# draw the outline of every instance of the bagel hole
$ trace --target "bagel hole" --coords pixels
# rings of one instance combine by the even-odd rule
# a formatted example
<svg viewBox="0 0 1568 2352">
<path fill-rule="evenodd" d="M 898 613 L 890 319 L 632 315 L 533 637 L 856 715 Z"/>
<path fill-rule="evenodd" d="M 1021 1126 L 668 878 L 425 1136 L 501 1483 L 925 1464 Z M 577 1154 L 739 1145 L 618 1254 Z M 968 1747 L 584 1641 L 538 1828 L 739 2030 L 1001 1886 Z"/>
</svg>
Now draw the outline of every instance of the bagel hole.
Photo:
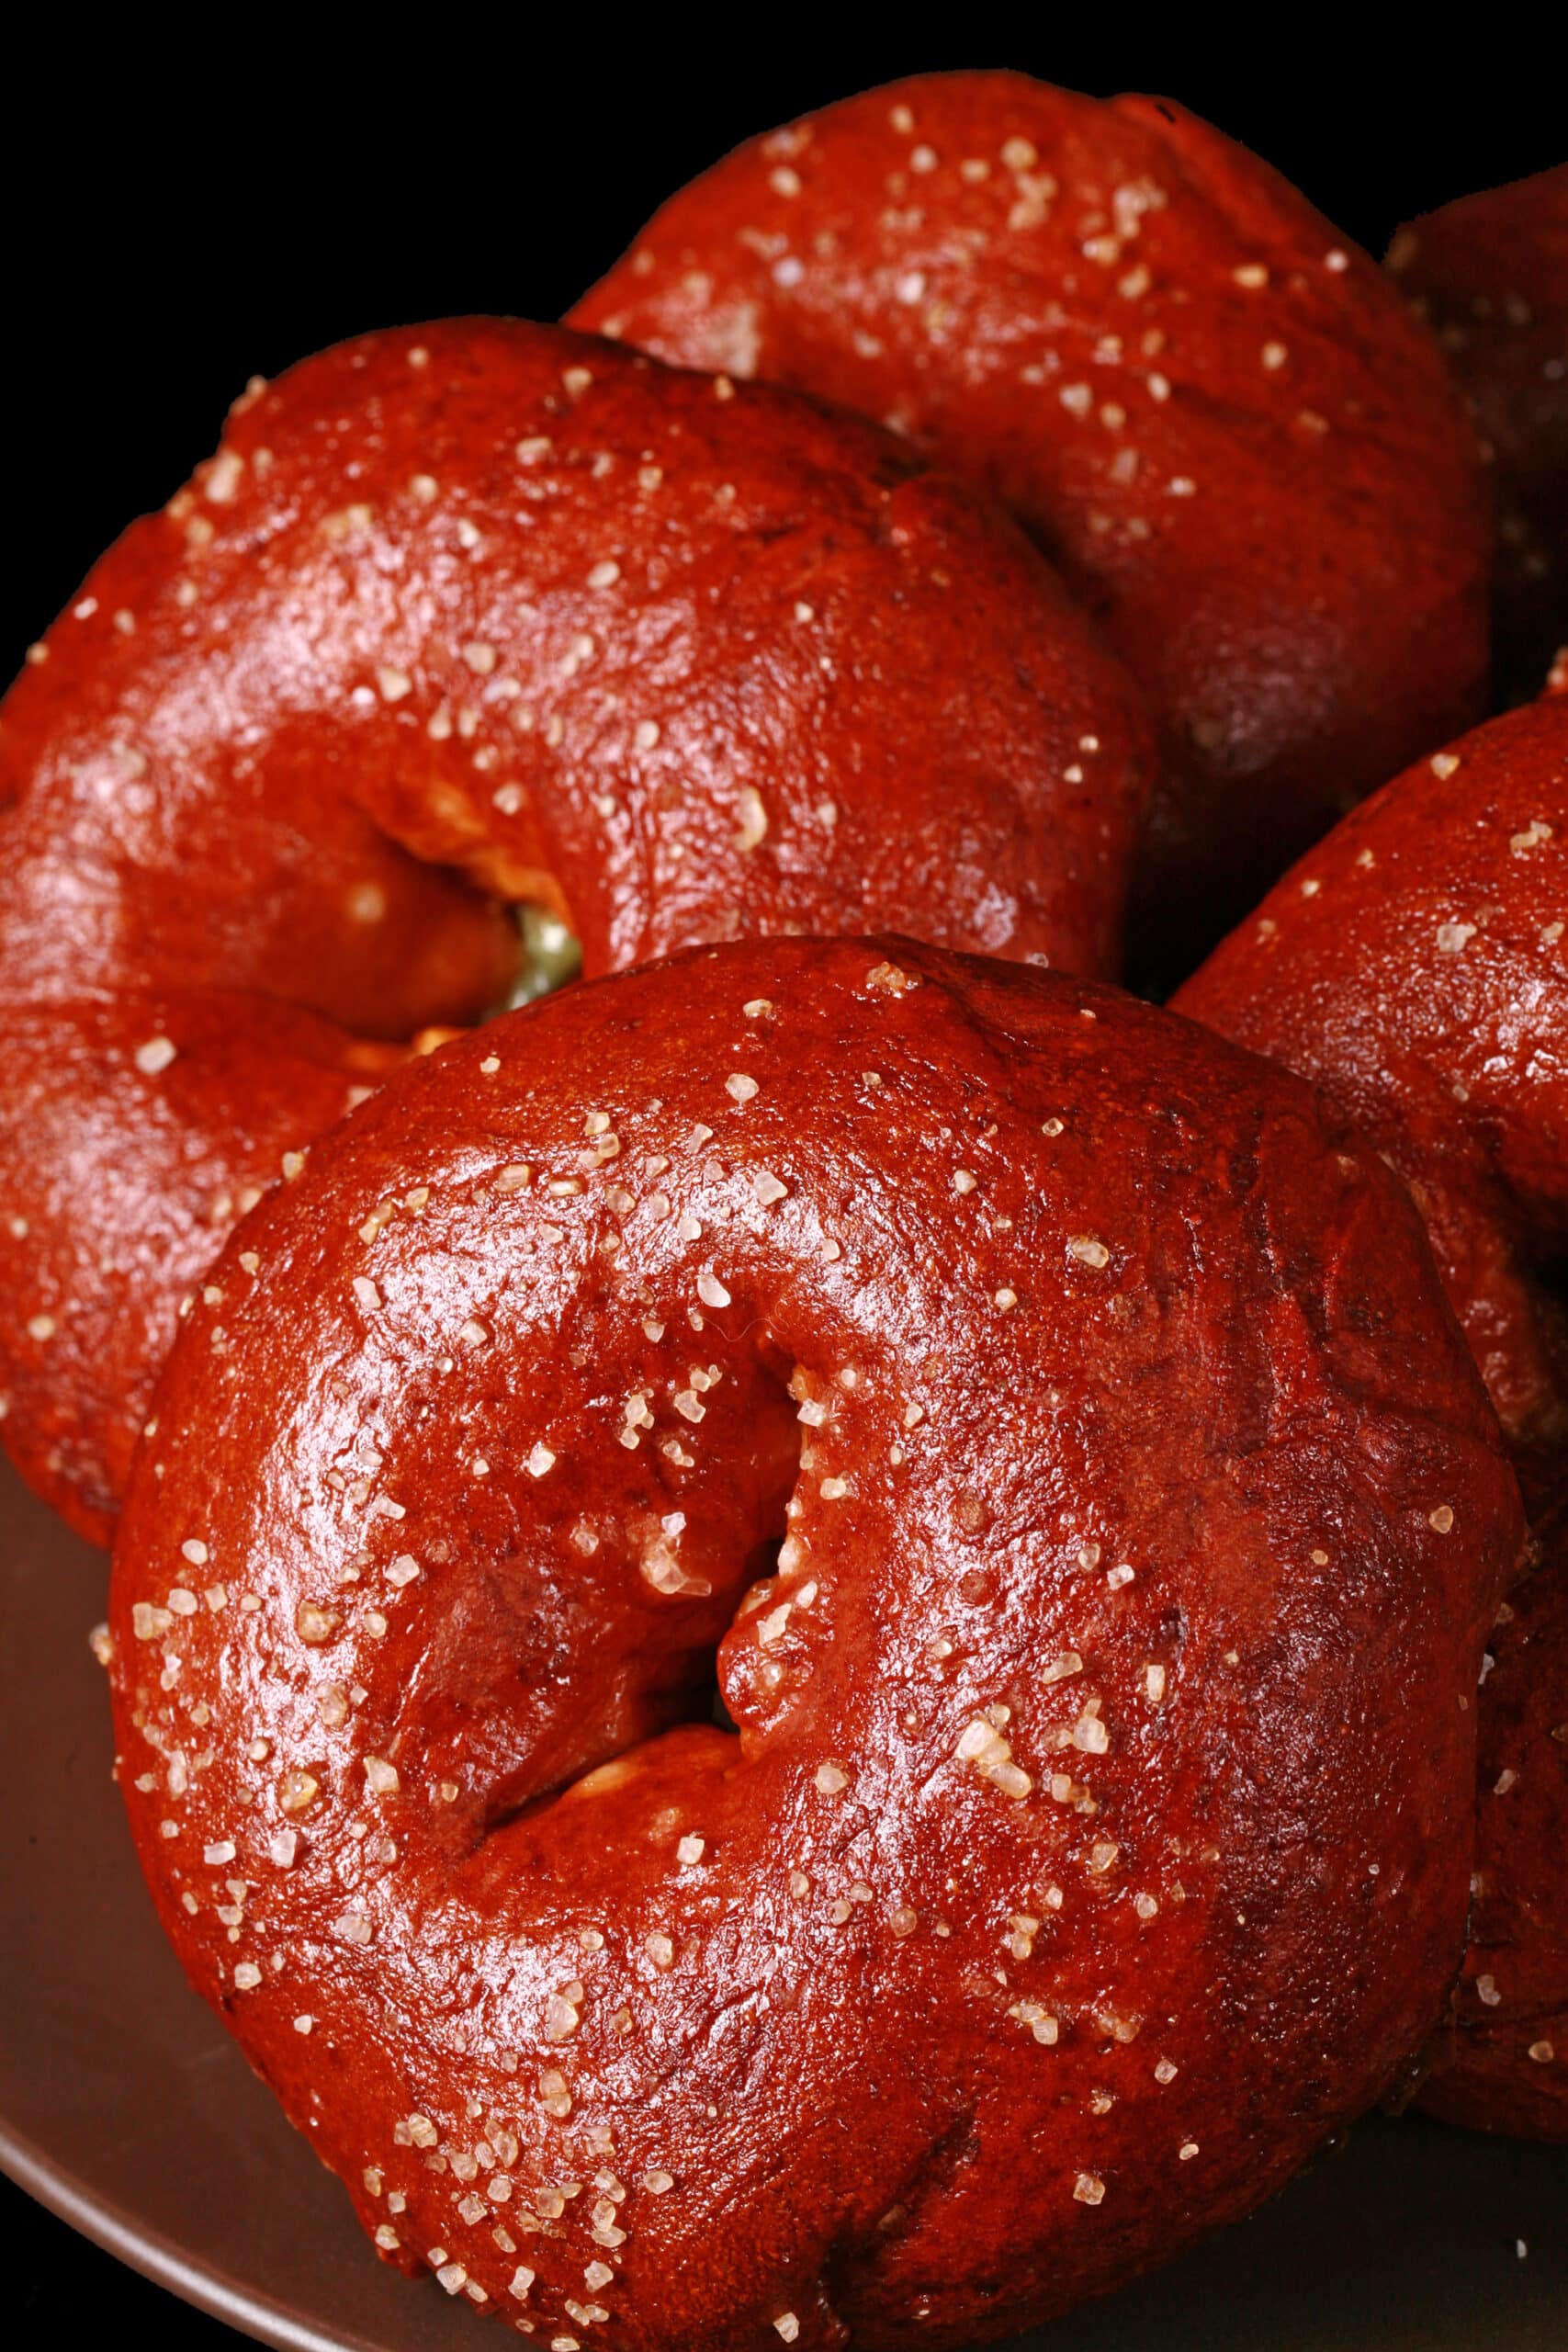
<svg viewBox="0 0 1568 2352">
<path fill-rule="evenodd" d="M 743 1728 L 728 1710 L 718 1673 L 718 1653 L 737 1620 L 754 1611 L 759 1588 L 771 1587 L 780 1573 L 779 1556 L 787 1531 L 786 1509 L 788 1491 L 778 1501 L 776 1521 L 765 1537 L 745 1551 L 739 1581 L 734 1588 L 733 1607 L 710 1641 L 695 1646 L 691 1654 L 691 1672 L 682 1702 L 661 1728 L 670 1729 L 684 1724 L 709 1725 L 738 1738 Z M 794 1476 L 798 1476 L 799 1438 L 792 1428 Z"/>
<path fill-rule="evenodd" d="M 517 956 L 505 987 L 465 1020 L 426 1022 L 415 1029 L 410 1041 L 415 1055 L 428 1054 L 469 1031 L 536 1002 L 568 986 L 581 977 L 582 959 L 581 943 L 555 910 L 545 906 L 491 897 L 487 903 L 507 919 L 517 938 Z M 377 1035 L 396 1035 L 390 1026 Z"/>
<path fill-rule="evenodd" d="M 810 1432 L 798 1422 L 786 1379 L 776 1367 L 763 1364 L 761 1380 L 750 1394 L 741 1487 L 750 1489 L 733 1530 L 738 1542 L 716 1556 L 698 1553 L 701 1572 L 712 1580 L 705 1597 L 655 1601 L 656 1620 L 673 1632 L 679 1622 L 664 1611 L 689 1606 L 700 1613 L 688 1644 L 682 1638 L 667 1648 L 651 1639 L 646 1654 L 651 1668 L 628 1708 L 623 1689 L 611 1715 L 578 1722 L 587 1733 L 571 1765 L 544 1786 L 534 1781 L 535 1758 L 519 1757 L 515 1773 L 504 1772 L 491 1783 L 478 1823 L 480 1837 L 541 1812 L 604 1774 L 609 1786 L 617 1766 L 632 1764 L 639 1751 L 667 1734 L 687 1727 L 706 1728 L 739 1739 L 743 1728 L 728 1709 L 718 1677 L 718 1654 L 736 1620 L 755 1606 L 754 1594 L 778 1576 L 780 1551 L 788 1532 L 788 1507 L 802 1476 L 802 1453 Z M 479 1571 L 479 1580 L 489 1584 L 496 1575 Z"/>
<path fill-rule="evenodd" d="M 509 989 L 485 1017 L 492 1018 L 528 1005 L 569 984 L 581 976 L 582 944 L 558 913 L 539 904 L 513 904 L 509 910 L 519 937 L 519 968 Z"/>
<path fill-rule="evenodd" d="M 504 1781 L 492 1790 L 477 1826 L 477 1838 L 546 1811 L 566 1796 L 636 1758 L 639 1750 L 664 1735 L 688 1725 L 705 1726 L 738 1739 L 741 1730 L 727 1708 L 716 1668 L 718 1649 L 735 1617 L 733 1611 L 711 1643 L 693 1651 L 693 1671 L 629 1739 L 594 1753 L 558 1781 L 518 1796 L 509 1792 Z M 753 1548 L 747 1555 L 747 1574 L 735 1605 L 739 1612 L 756 1584 L 776 1575 L 778 1551 L 784 1533 L 782 1525 L 778 1537 Z"/>
</svg>

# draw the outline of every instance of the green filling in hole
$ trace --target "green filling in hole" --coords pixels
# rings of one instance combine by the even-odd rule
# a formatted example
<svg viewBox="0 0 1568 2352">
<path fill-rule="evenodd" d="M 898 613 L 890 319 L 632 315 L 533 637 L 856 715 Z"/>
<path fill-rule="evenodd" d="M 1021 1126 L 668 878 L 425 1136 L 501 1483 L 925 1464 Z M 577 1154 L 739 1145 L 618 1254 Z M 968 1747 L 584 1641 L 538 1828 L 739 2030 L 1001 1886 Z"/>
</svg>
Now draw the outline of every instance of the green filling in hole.
<svg viewBox="0 0 1568 2352">
<path fill-rule="evenodd" d="M 522 946 L 522 958 L 518 975 L 499 1011 L 510 1011 L 527 1004 L 579 978 L 581 967 L 581 944 L 557 915 L 534 905 L 522 905 L 513 910 Z"/>
</svg>

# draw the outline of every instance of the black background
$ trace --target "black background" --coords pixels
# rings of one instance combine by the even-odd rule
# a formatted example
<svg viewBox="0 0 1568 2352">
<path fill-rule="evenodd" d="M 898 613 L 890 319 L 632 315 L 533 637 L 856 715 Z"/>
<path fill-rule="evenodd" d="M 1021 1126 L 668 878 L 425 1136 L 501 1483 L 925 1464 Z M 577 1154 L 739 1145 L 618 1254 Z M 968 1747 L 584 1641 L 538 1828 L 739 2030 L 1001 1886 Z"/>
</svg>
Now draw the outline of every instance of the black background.
<svg viewBox="0 0 1568 2352">
<path fill-rule="evenodd" d="M 165 500 L 217 442 L 226 407 L 248 379 L 364 328 L 475 310 L 553 319 L 615 258 L 662 197 L 739 140 L 832 97 L 908 71 L 1009 64 L 1103 95 L 1129 86 L 1177 96 L 1269 157 L 1344 229 L 1380 254 L 1399 220 L 1453 196 L 1562 161 L 1568 143 L 1560 75 L 1531 56 L 1527 11 L 1489 6 L 1481 30 L 1444 47 L 1432 37 L 1440 13 L 1379 7 L 1373 0 L 1353 18 L 1278 6 L 1223 15 L 1166 9 L 1142 35 L 1131 11 L 1082 9 L 1070 30 L 1045 10 L 964 9 L 966 38 L 815 30 L 809 13 L 733 6 L 716 38 L 693 15 L 643 18 L 617 37 L 610 16 L 581 9 L 574 40 L 542 51 L 534 10 L 520 31 L 498 34 L 471 8 L 422 11 L 419 31 L 367 15 L 361 40 L 335 53 L 265 14 L 232 17 L 229 50 L 210 18 L 192 51 L 150 60 L 143 40 L 109 58 L 91 36 L 97 86 L 85 92 L 69 68 L 10 87 L 8 115 L 32 118 L 33 150 L 13 175 L 7 298 L 15 356 L 6 373 L 6 484 L 23 510 L 5 548 L 0 673 L 7 675 L 124 523 Z"/>
<path fill-rule="evenodd" d="M 1164 11 L 1142 27 L 1132 11 L 962 10 L 963 37 L 919 39 L 890 23 L 876 36 L 846 9 L 829 26 L 806 12 L 733 8 L 724 17 L 511 11 L 503 27 L 470 8 L 359 15 L 350 28 L 253 11 L 204 14 L 184 46 L 161 50 L 143 27 L 117 51 L 85 15 L 26 71 L 8 60 L 6 180 L 5 545 L 0 569 L 0 674 L 9 674 L 124 522 L 165 499 L 216 443 L 226 406 L 248 379 L 368 326 L 478 310 L 553 318 L 615 259 L 660 198 L 738 141 L 833 97 L 906 72 L 1008 64 L 1102 95 L 1127 87 L 1173 95 L 1270 158 L 1346 232 L 1381 254 L 1398 221 L 1456 195 L 1561 162 L 1568 146 L 1561 78 L 1530 37 L 1546 12 L 1494 6 L 1452 17 L 1371 6 L 1339 19 L 1321 10 Z M 238 2340 L 144 2285 L 0 2183 L 0 2235 L 10 2309 L 28 2341 L 62 2310 L 117 2335 L 154 2325 L 172 2352 L 213 2352 Z"/>
</svg>

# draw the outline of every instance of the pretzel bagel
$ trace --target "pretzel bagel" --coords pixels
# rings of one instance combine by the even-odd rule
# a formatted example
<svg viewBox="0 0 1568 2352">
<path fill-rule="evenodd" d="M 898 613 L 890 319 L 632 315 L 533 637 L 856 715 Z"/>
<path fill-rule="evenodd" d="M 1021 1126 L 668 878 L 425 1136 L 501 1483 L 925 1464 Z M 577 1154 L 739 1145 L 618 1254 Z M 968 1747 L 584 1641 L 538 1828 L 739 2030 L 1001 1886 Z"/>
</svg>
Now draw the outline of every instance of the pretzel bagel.
<svg viewBox="0 0 1568 2352">
<path fill-rule="evenodd" d="M 1323 842 L 1179 994 L 1181 1009 L 1314 1080 L 1407 1180 L 1425 1216 L 1445 1280 L 1510 1442 L 1537 1535 L 1535 1566 L 1506 1603 L 1490 1645 L 1483 1691 L 1475 1915 L 1452 2059 L 1424 2094 L 1434 2111 L 1486 2128 L 1568 2140 L 1568 1337 L 1560 1275 L 1568 1225 L 1568 1075 L 1562 1051 L 1568 1023 L 1568 695 L 1552 695 L 1490 723 L 1393 783 Z"/>
<path fill-rule="evenodd" d="M 1517 1499 L 1495 1423 L 1403 1189 L 1290 1075 L 1113 989 L 887 938 L 738 942 L 558 994 L 397 1071 L 235 1235 L 171 1356 L 120 1524 L 110 1614 L 119 1769 L 139 1853 L 184 1964 L 353 2198 L 385 2256 L 551 2342 L 636 2348 L 969 2343 L 1066 2308 L 1251 2207 L 1393 2079 L 1437 2012 L 1462 1944 L 1480 1645 L 1518 1546 Z M 731 1730 L 710 1714 L 715 1651 Z"/>
<path fill-rule="evenodd" d="M 1493 469 L 1497 531 L 1493 613 L 1500 684 L 1511 700 L 1538 694 L 1554 653 L 1568 639 L 1568 164 L 1517 182 L 1460 199 L 1403 226 L 1390 246 L 1387 266 L 1436 334 L 1471 405 Z"/>
<path fill-rule="evenodd" d="M 1000 494 L 1060 564 L 1145 685 L 1162 729 L 1163 774 L 1151 812 L 1134 954 L 1180 973 L 1350 801 L 1483 713 L 1486 678 L 1487 516 L 1473 435 L 1431 342 L 1374 265 L 1260 160 L 1168 100 L 1124 96 L 1104 103 L 1009 73 L 953 73 L 909 80 L 835 104 L 741 148 L 669 199 L 626 257 L 573 310 L 573 321 L 679 361 L 797 385 L 876 415 Z"/>
<path fill-rule="evenodd" d="M 736 933 L 902 927 L 966 947 L 1100 972 L 1114 967 L 1129 845 L 1150 758 L 1136 691 L 1021 533 L 865 424 L 784 393 L 692 376 L 558 329 L 480 319 L 374 336 L 326 352 L 239 401 L 220 451 L 164 514 L 137 525 L 101 562 L 4 705 L 0 827 L 0 1291 L 14 1306 L 0 1341 L 7 1443 L 26 1476 L 88 1532 L 106 1533 L 177 1306 L 246 1203 L 426 1025 L 470 1022 L 506 995 L 518 958 L 507 902 L 541 906 L 575 927 L 591 973 Z"/>
</svg>

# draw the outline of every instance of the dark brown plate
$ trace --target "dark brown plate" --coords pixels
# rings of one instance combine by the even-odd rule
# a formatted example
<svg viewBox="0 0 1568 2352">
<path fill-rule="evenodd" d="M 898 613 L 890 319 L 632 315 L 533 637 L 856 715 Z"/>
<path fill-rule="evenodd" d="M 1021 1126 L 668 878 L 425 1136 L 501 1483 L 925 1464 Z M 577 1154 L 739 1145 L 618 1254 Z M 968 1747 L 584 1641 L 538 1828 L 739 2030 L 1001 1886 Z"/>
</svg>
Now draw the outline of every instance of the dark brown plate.
<svg viewBox="0 0 1568 2352">
<path fill-rule="evenodd" d="M 103 1679 L 86 1637 L 102 1614 L 106 1563 L 0 1473 L 0 2167 L 109 2251 L 202 2308 L 276 2346 L 412 2352 L 480 2346 L 491 2338 L 428 2284 L 412 2287 L 375 2261 L 334 2179 L 318 2165 L 205 2006 L 186 1988 L 145 1898 L 109 1775 L 110 1740 Z M 1089 2312 L 1023 2340 L 1042 2352 L 1560 2352 L 1568 2340 L 1568 2151 L 1481 2140 L 1420 2122 L 1372 2120 L 1250 2222 Z"/>
</svg>

